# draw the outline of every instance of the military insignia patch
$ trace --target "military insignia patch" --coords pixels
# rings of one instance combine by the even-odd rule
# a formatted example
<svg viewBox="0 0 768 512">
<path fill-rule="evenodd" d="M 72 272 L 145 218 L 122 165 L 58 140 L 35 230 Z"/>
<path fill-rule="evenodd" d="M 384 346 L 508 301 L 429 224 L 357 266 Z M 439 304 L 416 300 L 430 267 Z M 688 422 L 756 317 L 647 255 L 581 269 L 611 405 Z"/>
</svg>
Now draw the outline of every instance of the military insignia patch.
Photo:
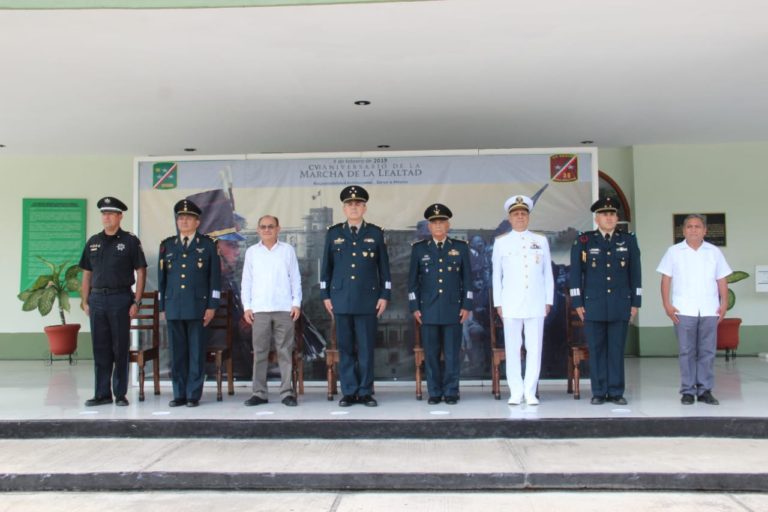
<svg viewBox="0 0 768 512">
<path fill-rule="evenodd" d="M 536 243 L 536 242 L 532 242 L 530 246 L 530 249 L 537 250 L 542 248 Z"/>
<path fill-rule="evenodd" d="M 339 245 L 344 244 L 345 240 L 344 238 L 336 238 L 333 243 L 336 245 Z"/>
<path fill-rule="evenodd" d="M 118 251 L 122 251 L 125 250 L 125 244 L 121 243 L 118 243 L 116 247 Z"/>
<path fill-rule="evenodd" d="M 367 238 L 363 240 L 365 244 L 366 243 L 375 243 L 375 240 L 372 238 Z"/>
<path fill-rule="evenodd" d="M 560 154 L 550 156 L 550 173 L 552 181 L 557 182 L 572 182 L 578 180 L 578 156 L 575 154 Z"/>
<path fill-rule="evenodd" d="M 460 254 L 458 250 L 454 249 L 451 249 L 448 253 L 449 256 L 457 256 Z"/>
</svg>

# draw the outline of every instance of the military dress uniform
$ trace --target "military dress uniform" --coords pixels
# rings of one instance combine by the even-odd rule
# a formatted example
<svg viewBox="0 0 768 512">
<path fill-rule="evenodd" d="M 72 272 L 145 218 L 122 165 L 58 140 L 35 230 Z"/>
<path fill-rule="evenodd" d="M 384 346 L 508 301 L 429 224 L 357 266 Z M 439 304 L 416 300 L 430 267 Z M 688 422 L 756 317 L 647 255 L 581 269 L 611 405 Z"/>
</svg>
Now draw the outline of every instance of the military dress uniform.
<svg viewBox="0 0 768 512">
<path fill-rule="evenodd" d="M 492 257 L 493 279 L 493 306 L 502 308 L 506 361 L 506 375 L 510 392 L 509 405 L 521 404 L 523 397 L 529 405 L 538 405 L 537 391 L 541 362 L 546 306 L 554 303 L 554 283 L 549 245 L 547 238 L 527 230 L 519 232 L 514 230 L 496 237 Z M 505 201 L 505 210 L 509 213 L 519 208 L 530 212 L 534 202 L 526 196 L 514 196 Z M 520 353 L 525 332 L 526 365 L 523 379 Z"/>
<path fill-rule="evenodd" d="M 205 376 L 205 353 L 208 333 L 202 322 L 206 309 L 216 309 L 220 303 L 221 267 L 215 240 L 196 231 L 186 242 L 180 235 L 169 237 L 161 242 L 159 252 L 158 279 L 159 303 L 160 311 L 164 312 L 167 322 L 171 355 L 171 369 L 174 399 L 172 405 L 182 405 L 195 406 L 201 398 Z M 199 215 L 201 210 L 189 200 L 181 200 L 174 208 L 177 215 L 181 213 Z"/>
<path fill-rule="evenodd" d="M 466 241 L 446 237 L 443 242 L 437 242 L 432 238 L 416 242 L 412 245 L 408 286 L 409 310 L 413 312 L 421 311 L 421 338 L 424 349 L 427 384 L 430 403 L 438 403 L 444 397 L 447 403 L 455 403 L 459 396 L 460 364 L 460 352 L 462 337 L 462 325 L 460 321 L 461 309 L 471 311 L 473 304 L 472 277 L 469 248 Z M 424 215 L 427 220 L 447 219 L 453 216 L 448 208 L 439 203 L 428 208 Z M 440 356 L 442 352 L 444 359 L 442 368 Z"/>
<path fill-rule="evenodd" d="M 624 357 L 627 330 L 632 307 L 640 308 L 642 295 L 640 251 L 634 234 L 616 231 L 608 238 L 598 230 L 581 233 L 573 244 L 571 251 L 570 286 L 571 305 L 575 308 L 585 307 L 584 327 L 590 353 L 590 374 L 593 403 L 601 403 L 605 399 L 622 398 L 625 390 Z M 617 211 L 610 198 L 597 201 L 592 207 L 592 212 Z"/>
<path fill-rule="evenodd" d="M 130 335 L 130 320 L 129 311 L 134 302 L 134 295 L 131 288 L 135 282 L 134 272 L 147 266 L 141 243 L 135 235 L 119 228 L 114 235 L 108 235 L 103 231 L 87 239 L 79 264 L 83 270 L 91 272 L 90 289 L 87 293 L 95 369 L 95 404 L 110 403 L 113 395 L 127 404 L 125 400 L 128 386 Z M 102 212 L 123 213 L 128 207 L 121 201 L 113 197 L 104 197 L 96 204 Z"/>
<path fill-rule="evenodd" d="M 391 300 L 391 281 L 388 256 L 382 228 L 364 221 L 354 233 L 347 221 L 328 227 L 320 275 L 320 289 L 322 299 L 331 299 L 336 326 L 337 343 L 340 356 L 339 375 L 343 396 L 348 397 L 370 397 L 373 393 L 374 367 L 374 348 L 377 331 L 377 313 L 376 306 L 379 299 Z M 342 191 L 341 198 L 343 202 L 348 200 L 367 201 L 369 194 L 360 186 L 349 186 Z"/>
</svg>

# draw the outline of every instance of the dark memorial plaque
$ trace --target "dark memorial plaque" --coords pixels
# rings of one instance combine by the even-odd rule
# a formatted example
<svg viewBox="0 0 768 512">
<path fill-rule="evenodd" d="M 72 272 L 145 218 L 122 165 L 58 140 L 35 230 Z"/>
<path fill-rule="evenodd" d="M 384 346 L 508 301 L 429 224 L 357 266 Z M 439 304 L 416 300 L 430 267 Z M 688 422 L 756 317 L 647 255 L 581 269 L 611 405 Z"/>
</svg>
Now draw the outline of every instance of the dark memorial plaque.
<svg viewBox="0 0 768 512">
<path fill-rule="evenodd" d="M 726 226 L 725 213 L 704 213 L 699 215 L 705 216 L 707 223 L 707 233 L 704 239 L 716 246 L 726 247 Z M 684 213 L 680 214 L 673 214 L 673 235 L 674 243 L 678 243 L 684 240 L 683 229 L 683 223 L 685 218 L 692 213 Z"/>
</svg>

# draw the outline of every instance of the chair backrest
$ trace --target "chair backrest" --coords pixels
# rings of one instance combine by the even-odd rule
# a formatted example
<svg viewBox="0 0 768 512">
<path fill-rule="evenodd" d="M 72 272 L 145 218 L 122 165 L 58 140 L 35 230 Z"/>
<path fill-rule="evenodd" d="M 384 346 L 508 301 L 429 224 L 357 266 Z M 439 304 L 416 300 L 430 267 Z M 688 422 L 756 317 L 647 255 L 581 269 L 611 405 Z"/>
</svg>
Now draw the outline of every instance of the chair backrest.
<svg viewBox="0 0 768 512">
<path fill-rule="evenodd" d="M 569 290 L 566 290 L 565 294 L 566 324 L 566 341 L 569 346 L 579 345 L 583 345 L 586 343 L 585 338 L 583 321 L 579 317 L 577 312 L 572 306 L 572 302 Z"/>
<path fill-rule="evenodd" d="M 153 349 L 159 347 L 160 343 L 160 327 L 159 310 L 158 291 L 145 291 L 142 295 L 142 302 L 137 314 L 132 321 L 130 326 L 131 330 L 144 331 L 150 331 L 150 337 Z M 138 350 L 142 350 L 140 338 Z"/>
<path fill-rule="evenodd" d="M 501 319 L 498 314 L 496 307 L 494 307 L 493 294 L 493 288 L 489 286 L 488 293 L 489 297 L 488 298 L 489 320 L 490 342 L 492 350 L 498 348 L 498 330 L 503 326 Z"/>
<path fill-rule="evenodd" d="M 228 350 L 232 350 L 234 332 L 233 319 L 233 294 L 229 291 L 222 291 L 219 305 L 215 312 L 214 317 L 209 324 L 207 328 L 214 330 L 220 330 L 225 331 L 225 343 Z M 211 350 L 213 347 L 209 347 Z"/>
</svg>

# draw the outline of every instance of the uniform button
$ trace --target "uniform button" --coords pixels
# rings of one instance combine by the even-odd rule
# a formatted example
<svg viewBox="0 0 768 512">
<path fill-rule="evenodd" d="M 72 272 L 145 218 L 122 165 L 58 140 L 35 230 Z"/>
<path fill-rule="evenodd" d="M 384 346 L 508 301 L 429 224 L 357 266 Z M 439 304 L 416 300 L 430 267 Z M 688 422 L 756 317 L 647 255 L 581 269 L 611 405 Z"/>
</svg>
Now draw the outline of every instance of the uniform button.
<svg viewBox="0 0 768 512">
<path fill-rule="evenodd" d="M 352 254 L 353 257 L 357 255 L 356 254 L 354 251 Z"/>
<path fill-rule="evenodd" d="M 355 268 L 356 264 L 355 265 L 354 263 L 350 265 L 352 266 L 350 267 Z"/>
<path fill-rule="evenodd" d="M 608 288 L 607 293 L 611 293 L 611 289 L 609 289 Z"/>
<path fill-rule="evenodd" d="M 181 255 L 183 256 L 181 257 L 186 258 L 187 256 L 187 254 L 185 253 Z"/>
<path fill-rule="evenodd" d="M 443 259 L 441 258 L 438 260 L 441 264 L 443 261 Z"/>
<path fill-rule="evenodd" d="M 185 287 L 185 285 L 183 284 L 180 286 L 183 290 Z"/>
<path fill-rule="evenodd" d="M 440 270 L 439 268 L 439 272 L 443 272 L 443 271 L 442 267 Z"/>
<path fill-rule="evenodd" d="M 611 279 L 611 277 L 609 276 L 607 276 L 607 280 L 610 281 Z"/>
<path fill-rule="evenodd" d="M 441 289 L 439 289 L 439 293 L 443 293 L 443 290 Z"/>
<path fill-rule="evenodd" d="M 609 251 L 608 250 L 607 255 L 611 255 L 611 252 Z"/>
<path fill-rule="evenodd" d="M 610 268 L 611 266 L 611 264 L 609 263 L 607 263 L 607 267 Z"/>
<path fill-rule="evenodd" d="M 185 274 L 181 274 L 181 276 L 179 276 L 183 279 L 186 277 Z"/>
<path fill-rule="evenodd" d="M 181 264 L 182 269 L 183 268 L 186 268 L 186 264 Z"/>
<path fill-rule="evenodd" d="M 443 281 L 442 277 L 441 279 L 438 280 L 439 283 L 442 283 Z"/>
<path fill-rule="evenodd" d="M 356 279 L 356 276 L 352 275 L 354 276 L 351 276 L 351 279 L 354 280 Z"/>
<path fill-rule="evenodd" d="M 354 243 L 351 245 L 356 246 L 356 242 L 352 242 Z"/>
</svg>

